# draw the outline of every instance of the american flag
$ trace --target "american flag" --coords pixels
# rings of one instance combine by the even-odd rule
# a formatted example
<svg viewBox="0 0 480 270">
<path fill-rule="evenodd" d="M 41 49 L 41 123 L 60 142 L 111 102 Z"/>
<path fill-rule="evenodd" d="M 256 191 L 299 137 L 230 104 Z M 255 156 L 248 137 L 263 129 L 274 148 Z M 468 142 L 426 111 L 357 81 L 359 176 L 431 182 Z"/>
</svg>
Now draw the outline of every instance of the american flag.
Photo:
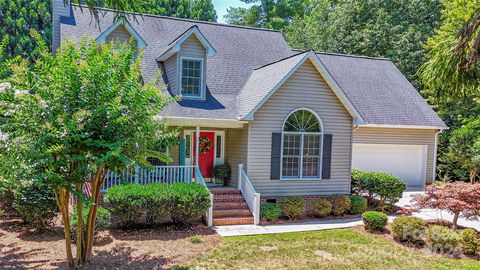
<svg viewBox="0 0 480 270">
<path fill-rule="evenodd" d="M 92 197 L 92 186 L 90 180 L 90 179 L 87 175 L 86 179 L 86 183 L 84 184 L 83 191 L 84 195 L 86 195 L 88 197 Z M 70 199 L 70 205 L 75 205 L 77 201 L 77 199 L 75 195 L 72 195 Z"/>
</svg>

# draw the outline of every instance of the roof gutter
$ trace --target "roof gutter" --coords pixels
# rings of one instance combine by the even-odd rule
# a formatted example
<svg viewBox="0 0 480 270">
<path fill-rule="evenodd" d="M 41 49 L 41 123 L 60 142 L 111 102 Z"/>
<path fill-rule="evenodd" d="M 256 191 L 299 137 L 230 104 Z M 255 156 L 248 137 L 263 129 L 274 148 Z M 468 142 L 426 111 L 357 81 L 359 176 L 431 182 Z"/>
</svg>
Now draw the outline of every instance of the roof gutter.
<svg viewBox="0 0 480 270">
<path fill-rule="evenodd" d="M 366 128 L 395 128 L 414 129 L 426 129 L 441 130 L 445 130 L 449 129 L 448 127 L 444 126 L 433 126 L 413 125 L 397 125 L 379 124 L 360 124 L 359 127 Z"/>
</svg>

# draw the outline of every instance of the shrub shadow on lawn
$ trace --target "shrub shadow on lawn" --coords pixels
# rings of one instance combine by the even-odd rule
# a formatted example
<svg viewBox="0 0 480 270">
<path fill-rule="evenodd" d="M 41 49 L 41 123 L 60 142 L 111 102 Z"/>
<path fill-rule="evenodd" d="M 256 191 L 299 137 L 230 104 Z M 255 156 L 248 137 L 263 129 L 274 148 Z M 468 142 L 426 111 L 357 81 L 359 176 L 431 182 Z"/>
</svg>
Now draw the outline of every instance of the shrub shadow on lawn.
<svg viewBox="0 0 480 270">
<path fill-rule="evenodd" d="M 111 250 L 98 252 L 91 258 L 91 262 L 79 268 L 80 269 L 166 269 L 167 260 L 161 256 L 151 256 L 147 254 L 136 256 L 134 254 L 134 248 L 123 246 L 121 247 L 115 247 Z M 57 267 L 60 269 L 69 269 L 67 263 L 65 262 L 60 264 L 52 263 L 51 266 Z"/>
<path fill-rule="evenodd" d="M 128 240 L 143 241 L 158 240 L 162 241 L 171 240 L 179 240 L 188 238 L 192 236 L 206 236 L 216 234 L 216 232 L 209 228 L 204 225 L 199 225 L 189 228 L 184 228 L 178 227 L 172 224 L 154 228 L 143 228 L 127 230 L 115 229 L 110 230 L 111 235 L 118 240 L 130 241 Z"/>
<path fill-rule="evenodd" d="M 50 260 L 39 260 L 35 261 L 27 260 L 29 257 L 37 257 L 45 252 L 40 249 L 33 249 L 25 252 L 21 252 L 19 247 L 14 244 L 4 245 L 0 243 L 0 269 L 33 269 L 42 265 L 48 262 Z"/>
</svg>

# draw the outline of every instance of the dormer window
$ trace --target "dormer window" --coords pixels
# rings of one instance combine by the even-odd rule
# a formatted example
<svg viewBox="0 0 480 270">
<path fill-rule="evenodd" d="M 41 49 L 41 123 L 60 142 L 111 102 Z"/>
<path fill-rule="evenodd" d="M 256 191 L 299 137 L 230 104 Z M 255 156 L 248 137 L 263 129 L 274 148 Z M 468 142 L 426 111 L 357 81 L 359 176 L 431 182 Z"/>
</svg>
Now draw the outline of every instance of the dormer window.
<svg viewBox="0 0 480 270">
<path fill-rule="evenodd" d="M 203 59 L 182 57 L 181 60 L 181 83 L 180 81 L 181 89 L 181 95 L 188 97 L 196 97 L 201 98 L 203 90 Z"/>
</svg>

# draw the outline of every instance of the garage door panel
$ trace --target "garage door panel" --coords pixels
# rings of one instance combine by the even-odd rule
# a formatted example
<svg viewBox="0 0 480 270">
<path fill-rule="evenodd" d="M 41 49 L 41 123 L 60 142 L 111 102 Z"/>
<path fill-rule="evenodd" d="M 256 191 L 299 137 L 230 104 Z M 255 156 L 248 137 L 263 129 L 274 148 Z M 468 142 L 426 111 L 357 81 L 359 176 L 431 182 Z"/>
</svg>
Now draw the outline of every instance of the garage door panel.
<svg viewBox="0 0 480 270">
<path fill-rule="evenodd" d="M 426 146 L 422 145 L 404 145 L 382 144 L 353 144 L 352 163 L 352 167 L 363 170 L 383 172 L 389 173 L 398 177 L 404 181 L 409 186 L 423 186 L 425 182 L 426 162 Z"/>
</svg>

